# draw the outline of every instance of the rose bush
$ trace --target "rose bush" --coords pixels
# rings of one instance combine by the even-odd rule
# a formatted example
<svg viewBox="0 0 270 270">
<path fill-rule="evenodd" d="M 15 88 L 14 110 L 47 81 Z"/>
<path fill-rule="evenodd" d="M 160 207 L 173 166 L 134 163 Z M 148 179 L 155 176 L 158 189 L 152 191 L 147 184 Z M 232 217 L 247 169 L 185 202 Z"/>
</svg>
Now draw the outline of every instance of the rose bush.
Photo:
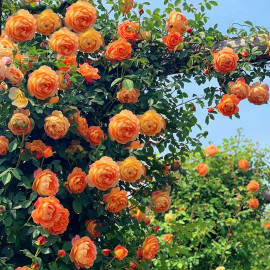
<svg viewBox="0 0 270 270">
<path fill-rule="evenodd" d="M 185 1 L 172 1 L 165 0 L 163 9 L 147 10 L 148 3 L 139 4 L 130 0 L 116 1 L 62 1 L 58 0 L 3 1 L 2 19 L 4 23 L 0 39 L 0 156 L 0 248 L 0 269 L 38 269 L 63 270 L 79 268 L 106 269 L 149 269 L 157 266 L 164 270 L 164 258 L 162 250 L 168 247 L 154 234 L 151 224 L 153 217 L 160 218 L 178 201 L 177 196 L 183 187 L 171 170 L 178 166 L 183 167 L 191 152 L 201 152 L 200 138 L 208 134 L 202 131 L 193 138 L 191 132 L 194 126 L 201 128 L 195 116 L 195 104 L 213 106 L 206 118 L 206 122 L 215 117 L 214 106 L 225 116 L 239 116 L 238 104 L 244 96 L 254 105 L 264 105 L 269 99 L 268 86 L 260 83 L 251 84 L 254 80 L 262 82 L 269 73 L 264 57 L 267 53 L 254 48 L 248 57 L 240 58 L 240 52 L 248 47 L 234 49 L 227 48 L 217 51 L 213 44 L 226 38 L 215 26 L 205 30 L 206 17 L 205 10 L 218 4 L 214 1 L 205 1 L 196 6 Z M 222 88 L 210 87 L 204 89 L 204 103 L 199 95 L 189 96 L 183 87 L 193 79 L 200 85 L 216 77 Z M 250 204 L 261 216 L 264 206 L 263 201 L 253 196 Z M 201 160 L 197 168 L 200 175 L 206 177 L 213 169 Z M 250 27 L 249 37 L 268 32 L 263 28 Z M 224 255 L 217 253 L 217 258 L 208 258 L 208 263 L 225 262 Z M 181 238 L 180 234 L 164 240 L 170 245 Z M 249 172 L 249 164 L 244 162 L 240 173 Z M 229 82 L 236 82 L 238 89 L 229 89 Z M 173 222 L 172 215 L 167 213 L 166 220 Z M 216 158 L 213 148 L 208 158 Z M 164 155 L 161 163 L 157 153 Z M 36 241 L 41 235 L 43 242 Z M 192 249 L 192 243 L 186 242 L 188 246 Z M 210 205 L 216 203 L 210 199 Z M 234 213 L 234 207 L 228 215 Z"/>
</svg>

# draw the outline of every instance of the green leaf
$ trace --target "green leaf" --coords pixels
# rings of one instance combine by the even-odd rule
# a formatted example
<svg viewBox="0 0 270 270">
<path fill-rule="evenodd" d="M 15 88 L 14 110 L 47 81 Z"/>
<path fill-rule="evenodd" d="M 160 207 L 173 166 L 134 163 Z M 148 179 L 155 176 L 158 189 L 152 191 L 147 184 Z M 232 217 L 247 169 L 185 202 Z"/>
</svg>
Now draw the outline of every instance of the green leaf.
<svg viewBox="0 0 270 270">
<path fill-rule="evenodd" d="M 122 78 L 118 78 L 116 79 L 112 82 L 111 87 L 118 83 L 118 82 L 122 80 Z"/>
<path fill-rule="evenodd" d="M 122 85 L 124 89 L 128 90 L 132 90 L 134 88 L 134 84 L 132 80 L 128 79 L 126 79 L 123 81 L 123 85 Z"/>
<path fill-rule="evenodd" d="M 11 216 L 7 216 L 7 217 L 4 221 L 5 226 L 11 226 L 12 222 L 12 217 Z"/>
<path fill-rule="evenodd" d="M 10 172 L 7 173 L 2 176 L 2 181 L 4 185 L 8 184 L 10 182 L 11 178 L 12 177 Z"/>
<path fill-rule="evenodd" d="M 21 177 L 18 169 L 16 168 L 11 171 L 14 177 L 18 179 L 19 180 L 21 180 Z"/>
<path fill-rule="evenodd" d="M 18 146 L 18 142 L 17 139 L 14 139 L 9 145 L 9 152 L 14 152 L 12 151 L 16 150 L 17 146 Z"/>
<path fill-rule="evenodd" d="M 81 203 L 79 199 L 75 199 L 72 204 L 73 208 L 75 212 L 75 213 L 80 214 L 82 211 L 82 207 Z"/>
</svg>

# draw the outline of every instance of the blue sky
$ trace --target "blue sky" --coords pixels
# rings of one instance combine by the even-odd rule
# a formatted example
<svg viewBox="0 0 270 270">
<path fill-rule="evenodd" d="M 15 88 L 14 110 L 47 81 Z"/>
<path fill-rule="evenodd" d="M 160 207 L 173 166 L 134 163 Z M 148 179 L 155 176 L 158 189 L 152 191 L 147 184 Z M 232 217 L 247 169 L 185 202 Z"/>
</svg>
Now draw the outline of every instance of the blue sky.
<svg viewBox="0 0 270 270">
<path fill-rule="evenodd" d="M 202 123 L 203 129 L 209 132 L 208 138 L 202 140 L 203 144 L 207 145 L 210 141 L 217 145 L 221 143 L 223 138 L 229 137 L 236 133 L 236 129 L 242 127 L 246 136 L 256 142 L 258 141 L 262 148 L 266 147 L 270 149 L 270 104 L 259 106 L 252 105 L 248 101 L 244 100 L 239 104 L 240 112 L 240 119 L 233 118 L 232 120 L 219 114 L 217 115 L 215 120 L 211 121 L 209 125 L 204 124 L 204 120 L 207 113 L 207 109 L 203 109 L 197 108 L 196 115 L 200 123 Z M 218 6 L 207 12 L 208 17 L 210 17 L 208 24 L 210 26 L 218 22 L 219 30 L 225 33 L 227 28 L 233 23 L 242 23 L 247 20 L 252 21 L 254 25 L 263 26 L 270 30 L 270 22 L 269 18 L 270 0 L 216 0 L 219 4 Z M 204 86 L 199 86 L 193 83 L 185 86 L 185 90 L 191 93 L 195 92 L 199 93 L 203 93 Z M 151 4 L 150 9 L 161 8 L 163 7 L 163 0 L 148 0 Z M 190 0 L 189 2 L 194 4 L 201 1 L 196 0 Z M 263 82 L 270 85 L 270 77 Z M 210 85 L 217 85 L 214 80 Z M 144 2 L 146 1 L 140 0 L 138 2 Z"/>
</svg>

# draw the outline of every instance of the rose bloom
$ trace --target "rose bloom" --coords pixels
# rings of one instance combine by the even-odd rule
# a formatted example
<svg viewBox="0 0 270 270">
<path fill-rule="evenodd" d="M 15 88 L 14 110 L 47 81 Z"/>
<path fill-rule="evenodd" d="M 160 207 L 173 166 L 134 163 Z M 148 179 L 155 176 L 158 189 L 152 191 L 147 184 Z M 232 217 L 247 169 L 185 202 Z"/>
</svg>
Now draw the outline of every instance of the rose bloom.
<svg viewBox="0 0 270 270">
<path fill-rule="evenodd" d="M 128 250 L 124 247 L 120 245 L 119 245 L 115 247 L 114 252 L 115 256 L 113 256 L 119 260 L 123 260 L 128 254 Z"/>
<path fill-rule="evenodd" d="M 118 27 L 118 35 L 127 40 L 132 41 L 136 41 L 136 40 L 138 37 L 139 26 L 136 22 L 128 21 L 123 21 Z"/>
<path fill-rule="evenodd" d="M 26 266 L 22 266 L 24 267 L 18 267 L 14 270 L 30 270 L 32 269 Z"/>
<path fill-rule="evenodd" d="M 69 145 L 65 151 L 67 153 L 69 153 L 73 155 L 79 152 L 81 152 L 85 149 L 80 145 L 80 141 L 73 140 L 71 143 L 71 145 Z"/>
<path fill-rule="evenodd" d="M 80 116 L 76 118 L 77 127 L 76 128 L 78 133 L 83 136 L 86 136 L 88 129 L 88 124 L 86 118 L 85 118 L 81 116 Z"/>
<path fill-rule="evenodd" d="M 9 140 L 4 136 L 0 136 L 0 156 L 6 155 L 8 151 L 9 144 Z"/>
<path fill-rule="evenodd" d="M 133 150 L 135 150 L 143 147 L 144 145 L 144 143 L 140 143 L 140 141 L 138 140 L 133 142 L 132 142 L 129 147 L 126 147 L 126 149 Z"/>
<path fill-rule="evenodd" d="M 38 195 L 43 196 L 55 196 L 59 189 L 59 181 L 56 174 L 51 171 L 47 169 L 43 170 L 45 171 L 42 171 L 36 176 L 32 186 L 33 191 L 37 193 Z"/>
<path fill-rule="evenodd" d="M 159 244 L 157 239 L 154 235 L 150 235 L 152 236 L 147 237 L 143 243 L 141 251 L 142 255 L 143 258 L 149 260 L 153 260 L 159 249 Z"/>
<path fill-rule="evenodd" d="M 121 144 L 125 144 L 136 139 L 138 136 L 140 128 L 140 123 L 138 118 L 130 111 L 128 110 L 124 110 L 117 114 L 110 120 L 109 127 L 109 135 L 112 141 L 116 140 L 116 141 Z"/>
<path fill-rule="evenodd" d="M 249 162 L 246 160 L 240 160 L 238 161 L 239 167 L 239 169 L 246 170 L 250 169 L 249 168 Z"/>
<path fill-rule="evenodd" d="M 31 132 L 32 129 L 34 125 L 34 120 L 28 117 L 30 113 L 28 115 L 28 112 L 22 111 L 23 112 L 14 113 L 9 122 L 8 127 L 14 135 L 22 136 L 23 134 L 25 135 Z"/>
<path fill-rule="evenodd" d="M 57 199 L 53 196 L 43 198 L 41 197 L 40 196 L 34 205 L 36 209 L 32 211 L 32 217 L 34 222 L 40 224 L 43 228 L 47 230 L 52 234 L 54 235 L 63 233 L 67 228 L 69 221 L 69 211 L 63 207 L 60 203 L 58 199 Z"/>
<path fill-rule="evenodd" d="M 214 145 L 210 145 L 206 147 L 205 150 L 206 156 L 215 156 L 218 151 L 218 148 Z"/>
<path fill-rule="evenodd" d="M 122 162 L 119 162 L 120 174 L 120 179 L 130 183 L 139 180 L 144 173 L 144 167 L 142 163 L 135 157 L 133 156 L 131 156 L 127 158 Z"/>
<path fill-rule="evenodd" d="M 135 104 L 137 101 L 140 94 L 139 90 L 134 88 L 131 90 L 127 90 L 123 88 L 122 89 L 121 88 L 117 94 L 117 99 L 122 103 L 130 103 Z"/>
<path fill-rule="evenodd" d="M 151 33 L 147 31 L 141 30 L 140 31 L 139 36 L 139 40 L 145 40 L 150 41 L 151 39 Z"/>
<path fill-rule="evenodd" d="M 86 220 L 85 224 L 86 228 L 89 233 L 94 239 L 98 237 L 99 237 L 100 233 L 99 231 L 94 228 L 97 226 L 101 226 L 101 224 L 95 222 L 97 221 L 95 220 L 89 219 L 91 220 Z"/>
<path fill-rule="evenodd" d="M 62 71 L 56 71 L 56 72 L 58 76 L 59 89 L 64 91 L 65 90 L 69 89 L 72 85 L 72 83 L 69 79 L 71 76 L 67 73 L 64 74 Z"/>
<path fill-rule="evenodd" d="M 16 68 L 14 64 L 11 64 L 10 66 L 6 68 L 6 72 L 5 75 L 6 77 L 13 86 L 17 86 L 20 85 L 24 78 L 24 76 L 20 69 Z"/>
<path fill-rule="evenodd" d="M 269 99 L 269 86 L 266 84 L 262 85 L 258 82 L 251 85 L 250 90 L 248 97 L 248 101 L 253 104 L 258 105 L 262 105 L 266 103 Z"/>
<path fill-rule="evenodd" d="M 259 207 L 259 203 L 258 199 L 254 198 L 251 198 L 248 203 L 249 207 L 253 209 L 257 209 Z"/>
<path fill-rule="evenodd" d="M 175 220 L 175 218 L 173 214 L 171 213 L 166 213 L 164 216 L 164 221 L 167 222 L 171 222 Z"/>
<path fill-rule="evenodd" d="M 168 35 L 163 38 L 163 43 L 167 46 L 169 51 L 174 51 L 176 46 L 177 46 L 178 46 L 177 49 L 175 50 L 180 50 L 180 47 L 178 45 L 184 43 L 184 40 L 180 33 L 175 31 L 173 31 L 168 34 Z"/>
<path fill-rule="evenodd" d="M 266 222 L 264 225 L 265 230 L 266 229 L 270 229 L 270 222 Z"/>
<path fill-rule="evenodd" d="M 64 137 L 68 131 L 70 126 L 68 119 L 64 116 L 63 116 L 62 112 L 56 110 L 52 112 L 51 115 L 47 116 L 45 119 L 44 129 L 48 136 L 54 139 L 60 139 Z"/>
<path fill-rule="evenodd" d="M 221 266 L 220 266 L 215 269 L 217 270 L 225 270 L 225 267 Z"/>
<path fill-rule="evenodd" d="M 36 154 L 35 158 L 38 159 L 42 157 L 43 157 L 43 152 L 46 147 L 46 145 L 40 140 L 33 140 L 32 143 L 28 142 L 25 145 L 25 146 L 32 154 L 34 153 Z"/>
<path fill-rule="evenodd" d="M 66 66 L 61 66 L 60 68 L 60 66 L 57 68 L 63 72 L 66 72 L 71 69 L 72 69 L 72 66 L 76 66 L 77 68 L 77 65 L 76 56 L 65 56 L 58 54 L 57 57 L 58 62 L 60 59 L 60 63 L 65 65 Z"/>
<path fill-rule="evenodd" d="M 87 140 L 92 146 L 96 146 L 100 145 L 101 142 L 104 137 L 104 133 L 99 126 L 90 126 L 88 129 L 86 134 Z"/>
<path fill-rule="evenodd" d="M 166 192 L 157 191 L 152 194 L 152 201 L 154 205 L 153 210 L 156 213 L 161 213 L 167 211 L 170 207 L 171 203 L 171 199 Z"/>
<path fill-rule="evenodd" d="M 223 115 L 226 116 L 230 116 L 239 112 L 239 108 L 236 106 L 239 104 L 240 100 L 233 94 L 229 95 L 230 94 L 224 94 L 220 102 L 217 106 L 218 111 Z"/>
<path fill-rule="evenodd" d="M 43 151 L 43 154 L 45 158 L 49 158 L 50 157 L 54 155 L 52 154 L 56 153 L 52 151 L 52 146 L 46 146 Z"/>
<path fill-rule="evenodd" d="M 95 80 L 100 79 L 100 76 L 98 74 L 98 70 L 99 69 L 95 68 L 87 63 L 83 63 L 85 64 L 79 66 L 81 67 L 76 70 L 85 78 L 87 82 L 93 82 Z"/>
<path fill-rule="evenodd" d="M 233 49 L 227 47 L 214 54 L 214 68 L 217 72 L 222 73 L 226 73 L 231 72 L 236 69 L 239 58 L 237 54 L 235 53 Z"/>
<path fill-rule="evenodd" d="M 31 40 L 34 38 L 36 30 L 36 20 L 33 15 L 30 14 L 27 10 L 21 9 L 17 12 L 17 13 L 7 19 L 7 21 L 5 27 L 6 34 L 15 41 L 18 42 L 22 42 L 26 41 Z"/>
<path fill-rule="evenodd" d="M 104 256 L 108 256 L 110 253 L 111 252 L 110 249 L 104 249 L 103 248 L 102 253 Z"/>
<path fill-rule="evenodd" d="M 77 54 L 78 46 L 78 38 L 76 34 L 70 31 L 66 28 L 64 27 L 57 31 L 52 34 L 50 38 L 49 45 L 51 46 L 52 50 L 58 54 L 65 56 L 70 56 L 75 55 Z"/>
<path fill-rule="evenodd" d="M 259 183 L 255 180 L 251 180 L 247 186 L 247 190 L 254 193 L 255 192 L 257 192 L 260 188 L 260 187 Z"/>
<path fill-rule="evenodd" d="M 120 61 L 125 60 L 123 59 L 128 59 L 131 57 L 131 53 L 132 49 L 131 44 L 127 42 L 124 38 L 120 38 L 120 39 L 113 42 L 108 45 L 105 54 L 105 56 L 109 61 L 114 62 L 115 60 Z"/>
<path fill-rule="evenodd" d="M 132 217 L 137 219 L 138 221 L 139 222 L 143 222 L 141 221 L 145 220 L 147 211 L 147 209 L 146 207 L 144 212 L 142 212 L 137 206 L 136 208 L 132 208 L 129 213 L 130 213 L 130 214 Z M 133 207 L 133 205 L 130 206 Z"/>
<path fill-rule="evenodd" d="M 125 209 L 127 206 L 128 200 L 127 196 L 127 192 L 125 190 L 121 190 L 121 192 L 119 187 L 118 187 L 116 188 L 111 189 L 110 193 L 103 196 L 103 200 L 108 203 L 107 204 L 105 208 L 107 210 L 113 213 L 121 212 L 121 210 Z"/>
<path fill-rule="evenodd" d="M 36 18 L 37 32 L 44 35 L 50 35 L 53 31 L 62 26 L 62 22 L 59 16 L 50 9 L 46 9 L 36 16 Z"/>
<path fill-rule="evenodd" d="M 78 38 L 79 46 L 79 50 L 86 53 L 93 53 L 99 50 L 102 45 L 103 48 L 104 44 L 104 39 L 102 35 L 97 31 L 93 28 L 90 29 L 80 34 L 79 35 L 79 40 Z"/>
<path fill-rule="evenodd" d="M 168 242 L 173 242 L 173 234 L 166 234 L 164 235 L 162 240 L 167 242 L 170 243 Z"/>
<path fill-rule="evenodd" d="M 117 185 L 119 181 L 119 167 L 116 162 L 111 159 L 110 157 L 104 156 L 99 160 L 94 162 L 90 167 L 89 173 L 87 178 L 86 179 L 87 182 L 90 187 L 95 187 L 100 190 L 104 191 Z"/>
<path fill-rule="evenodd" d="M 170 32 L 175 31 L 181 33 L 179 34 L 183 34 L 186 30 L 188 22 L 186 18 L 181 12 L 171 11 L 169 15 L 169 19 L 165 20 L 167 21 L 167 30 Z"/>
<path fill-rule="evenodd" d="M 161 130 L 165 128 L 164 125 L 164 121 L 163 117 L 154 110 L 150 110 L 139 116 L 140 124 L 140 132 L 145 135 L 152 136 L 158 134 Z"/>
<path fill-rule="evenodd" d="M 248 97 L 250 89 L 249 85 L 245 83 L 245 79 L 244 78 L 240 78 L 234 83 L 235 82 L 231 82 L 228 84 L 229 88 L 230 88 L 228 93 L 230 94 L 234 94 L 239 100 L 242 100 Z"/>
<path fill-rule="evenodd" d="M 6 69 L 7 69 L 6 65 L 3 59 L 0 59 L 0 82 L 4 80 L 5 78 Z"/>
<path fill-rule="evenodd" d="M 85 31 L 94 25 L 96 21 L 97 17 L 97 12 L 95 8 L 90 4 L 86 1 L 77 1 L 77 2 L 68 7 L 67 10 L 65 17 L 65 22 L 66 26 L 70 28 L 74 31 L 77 32 L 81 32 Z"/>
<path fill-rule="evenodd" d="M 123 5 L 122 12 L 124 14 L 130 13 L 131 9 L 132 9 L 134 4 L 134 0 L 122 0 Z"/>
<path fill-rule="evenodd" d="M 96 259 L 97 252 L 96 247 L 93 241 L 91 241 L 89 237 L 85 236 L 78 240 L 73 246 L 70 253 L 70 259 L 75 265 L 77 269 L 84 268 L 89 268 L 93 266 L 94 262 Z"/>
<path fill-rule="evenodd" d="M 70 193 L 78 194 L 83 192 L 87 185 L 86 180 L 86 173 L 82 171 L 82 169 L 75 167 L 72 172 L 68 175 L 67 182 L 64 184 Z"/>
<path fill-rule="evenodd" d="M 206 164 L 202 163 L 198 164 L 195 168 L 197 170 L 198 170 L 200 176 L 204 176 L 206 175 L 208 170 L 208 166 Z"/>
<path fill-rule="evenodd" d="M 44 100 L 49 97 L 51 97 L 55 95 L 58 89 L 59 83 L 59 79 L 57 73 L 50 68 L 50 67 L 43 65 L 38 69 L 33 72 L 29 77 L 27 86 L 30 96 L 35 96 L 37 99 Z"/>
</svg>

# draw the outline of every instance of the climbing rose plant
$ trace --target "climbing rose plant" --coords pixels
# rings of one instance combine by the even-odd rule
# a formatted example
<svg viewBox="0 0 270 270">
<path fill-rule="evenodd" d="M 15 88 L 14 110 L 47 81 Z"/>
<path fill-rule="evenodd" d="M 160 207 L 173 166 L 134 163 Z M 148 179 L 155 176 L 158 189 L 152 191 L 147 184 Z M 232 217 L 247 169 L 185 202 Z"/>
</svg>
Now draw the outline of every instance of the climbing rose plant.
<svg viewBox="0 0 270 270">
<path fill-rule="evenodd" d="M 2 5 L 2 21 L 6 22 L 1 29 L 0 46 L 0 79 L 1 83 L 0 128 L 1 181 L 0 192 L 1 269 L 73 269 L 77 268 L 108 269 L 148 269 L 153 267 L 153 260 L 157 257 L 161 259 L 163 246 L 150 226 L 151 216 L 162 217 L 176 199 L 181 189 L 177 177 L 167 173 L 176 161 L 183 165 L 192 152 L 201 152 L 200 138 L 208 134 L 202 131 L 194 137 L 190 135 L 193 127 L 201 128 L 195 116 L 196 105 L 209 107 L 206 122 L 214 118 L 216 110 L 226 116 L 239 116 L 239 101 L 247 98 L 253 105 L 263 105 L 269 100 L 269 87 L 262 82 L 269 73 L 267 69 L 268 53 L 268 33 L 265 28 L 253 26 L 251 22 L 244 22 L 251 28 L 248 32 L 231 27 L 227 33 L 246 37 L 247 44 L 235 49 L 225 46 L 219 49 L 214 46 L 227 38 L 215 26 L 205 29 L 207 18 L 205 10 L 217 5 L 216 1 L 205 1 L 195 6 L 184 1 L 165 1 L 162 9 L 148 10 L 149 3 L 138 4 L 132 0 L 112 1 L 34 1 L 8 1 Z M 218 80 L 220 87 L 205 87 L 203 98 L 194 93 L 191 98 L 183 88 L 193 79 L 200 85 L 214 78 Z M 257 47 L 249 48 L 253 35 L 262 35 L 262 51 Z M 208 167 L 202 162 L 196 166 L 201 176 L 207 175 Z M 249 207 L 258 208 L 258 198 L 250 198 Z M 163 153 L 163 163 L 156 159 L 156 153 Z"/>
</svg>

